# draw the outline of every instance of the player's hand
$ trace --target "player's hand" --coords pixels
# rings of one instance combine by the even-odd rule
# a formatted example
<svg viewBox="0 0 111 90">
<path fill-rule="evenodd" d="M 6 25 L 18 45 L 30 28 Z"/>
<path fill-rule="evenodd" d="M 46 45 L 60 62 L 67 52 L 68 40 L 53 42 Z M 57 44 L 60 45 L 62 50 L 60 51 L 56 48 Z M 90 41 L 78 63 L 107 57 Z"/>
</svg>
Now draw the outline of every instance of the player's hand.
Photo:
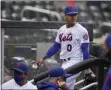
<svg viewBox="0 0 111 90">
<path fill-rule="evenodd" d="M 85 70 L 84 71 L 85 75 L 87 76 L 91 76 L 93 78 L 97 77 L 95 75 L 91 70 L 92 69 L 87 69 Z"/>
<path fill-rule="evenodd" d="M 66 88 L 67 88 L 67 86 L 66 82 L 62 81 L 58 81 L 58 86 L 63 89 Z"/>
<path fill-rule="evenodd" d="M 36 63 L 35 61 L 36 65 L 41 66 L 39 65 L 43 64 L 44 60 L 43 59 L 39 59 L 41 60 L 37 60 Z"/>
<path fill-rule="evenodd" d="M 86 85 L 88 84 L 86 83 L 91 83 L 95 81 L 96 79 L 96 77 L 94 73 L 89 69 L 88 69 L 86 70 L 85 71 L 85 77 L 84 75 Z"/>
<path fill-rule="evenodd" d="M 39 59 L 41 60 L 38 60 L 32 63 L 32 68 L 37 69 L 39 68 L 39 65 L 40 67 L 43 62 L 43 59 Z"/>
<path fill-rule="evenodd" d="M 39 68 L 37 64 L 34 62 L 32 65 L 33 70 L 34 69 L 38 69 Z"/>
</svg>

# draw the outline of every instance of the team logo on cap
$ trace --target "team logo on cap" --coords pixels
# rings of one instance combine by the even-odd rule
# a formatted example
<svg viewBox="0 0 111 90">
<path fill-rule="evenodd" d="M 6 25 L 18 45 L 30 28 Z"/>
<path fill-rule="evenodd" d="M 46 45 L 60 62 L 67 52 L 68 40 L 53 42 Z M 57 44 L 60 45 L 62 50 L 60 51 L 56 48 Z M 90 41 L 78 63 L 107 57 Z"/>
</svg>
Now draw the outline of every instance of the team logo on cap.
<svg viewBox="0 0 111 90">
<path fill-rule="evenodd" d="M 20 65 L 21 64 L 16 64 L 16 67 L 19 67 Z"/>
<path fill-rule="evenodd" d="M 72 10 L 74 10 L 74 7 L 72 7 Z"/>
<path fill-rule="evenodd" d="M 83 37 L 84 40 L 88 40 L 88 35 L 86 34 L 84 34 Z"/>
</svg>

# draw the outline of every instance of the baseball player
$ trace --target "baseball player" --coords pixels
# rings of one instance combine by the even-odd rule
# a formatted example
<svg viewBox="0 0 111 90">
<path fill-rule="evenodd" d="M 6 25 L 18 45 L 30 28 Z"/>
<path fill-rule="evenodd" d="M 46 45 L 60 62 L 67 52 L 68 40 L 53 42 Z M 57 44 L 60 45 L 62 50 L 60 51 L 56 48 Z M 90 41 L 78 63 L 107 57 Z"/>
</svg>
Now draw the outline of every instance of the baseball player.
<svg viewBox="0 0 111 90">
<path fill-rule="evenodd" d="M 37 90 L 37 87 L 32 84 L 32 83 L 28 81 L 28 66 L 24 61 L 20 61 L 15 64 L 13 69 L 12 69 L 14 73 L 14 78 L 10 80 L 3 84 L 2 85 L 2 89 L 5 90 L 10 90 L 8 89 L 12 90 L 16 90 L 20 89 L 21 90 L 25 89 L 26 90 L 26 89 L 31 90 Z"/>
<path fill-rule="evenodd" d="M 49 70 L 48 74 L 49 78 L 49 81 L 47 82 L 42 82 L 37 84 L 38 90 L 59 90 L 60 87 L 60 90 L 69 90 L 69 88 L 68 88 L 66 83 L 65 80 L 66 78 L 72 76 L 72 74 L 69 74 L 65 72 L 63 68 L 56 66 L 58 67 L 55 67 L 50 70 Z"/>
<path fill-rule="evenodd" d="M 36 64 L 39 65 L 40 65 L 44 62 L 43 61 L 52 56 L 58 52 L 60 49 L 60 59 L 62 62 L 62 68 L 66 69 L 67 68 L 71 66 L 84 60 L 88 59 L 90 55 L 89 54 L 89 36 L 87 31 L 82 25 L 77 22 L 78 8 L 75 6 L 67 6 L 64 11 L 66 23 L 65 25 L 61 26 L 59 30 L 58 31 L 54 44 L 50 47 L 46 53 L 46 54 L 42 59 L 38 60 L 37 60 Z M 75 80 L 76 76 L 71 76 L 73 77 L 69 77 L 66 81 L 70 89 L 74 89 L 74 84 Z M 74 80 L 72 80 L 73 78 Z"/>
<path fill-rule="evenodd" d="M 105 41 L 104 48 L 105 52 L 105 56 L 109 61 L 111 64 L 111 32 L 107 37 Z M 103 89 L 101 90 L 111 90 L 111 67 L 110 67 L 106 76 L 105 83 L 104 81 Z"/>
</svg>

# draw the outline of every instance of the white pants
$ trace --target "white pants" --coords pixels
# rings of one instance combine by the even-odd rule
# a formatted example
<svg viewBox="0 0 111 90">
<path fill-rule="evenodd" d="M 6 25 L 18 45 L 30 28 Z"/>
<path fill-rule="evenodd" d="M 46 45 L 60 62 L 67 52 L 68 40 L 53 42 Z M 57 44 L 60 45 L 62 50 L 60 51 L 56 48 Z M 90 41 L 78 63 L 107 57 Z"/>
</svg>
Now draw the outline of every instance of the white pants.
<svg viewBox="0 0 111 90">
<path fill-rule="evenodd" d="M 76 81 L 76 79 L 80 74 L 81 73 L 76 73 L 78 74 L 75 74 L 70 77 L 66 79 L 66 82 L 69 88 L 69 89 L 74 90 L 74 85 Z M 72 59 L 74 60 L 70 59 L 72 60 L 67 61 L 62 64 L 62 68 L 65 69 L 73 65 L 82 61 L 83 60 L 78 59 L 80 60 L 75 59 L 77 60 Z"/>
</svg>

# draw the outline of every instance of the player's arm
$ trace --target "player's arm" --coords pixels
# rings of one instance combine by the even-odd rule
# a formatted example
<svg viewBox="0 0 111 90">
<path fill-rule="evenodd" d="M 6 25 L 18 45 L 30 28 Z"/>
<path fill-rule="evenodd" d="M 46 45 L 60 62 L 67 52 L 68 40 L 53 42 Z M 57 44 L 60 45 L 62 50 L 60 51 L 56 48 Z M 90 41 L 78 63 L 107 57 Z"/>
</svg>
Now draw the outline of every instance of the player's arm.
<svg viewBox="0 0 111 90">
<path fill-rule="evenodd" d="M 86 60 L 90 58 L 89 49 L 89 43 L 84 43 L 81 45 L 81 49 L 83 53 L 83 59 Z M 84 72 L 87 76 L 88 74 L 91 75 L 91 78 L 95 78 L 96 77 L 94 73 L 93 73 L 91 69 L 86 69 Z"/>
<path fill-rule="evenodd" d="M 43 57 L 43 61 L 44 60 L 51 57 L 52 56 L 58 52 L 61 47 L 61 44 L 56 42 L 54 42 L 54 44 L 50 47 L 46 53 L 47 54 Z"/>
<path fill-rule="evenodd" d="M 56 53 L 58 52 L 61 47 L 61 43 L 60 45 L 61 41 L 60 43 L 60 37 L 59 36 L 60 30 L 58 30 L 56 38 L 54 44 L 50 47 L 46 53 L 47 54 L 43 57 L 43 61 L 44 60 L 52 56 Z"/>
<path fill-rule="evenodd" d="M 50 47 L 46 53 L 46 56 L 50 57 L 57 53 L 61 47 L 61 44 L 57 42 L 53 42 L 55 43 Z"/>
<path fill-rule="evenodd" d="M 82 36 L 81 39 L 81 50 L 83 54 L 83 60 L 86 60 L 90 58 L 89 47 L 89 36 L 87 30 L 84 29 L 84 30 L 81 35 Z M 95 76 L 91 70 L 90 69 L 86 69 L 84 73 L 87 75 L 88 74 L 89 74 L 93 77 L 95 77 Z"/>
<path fill-rule="evenodd" d="M 83 60 L 86 60 L 90 58 L 89 49 L 89 36 L 88 31 L 84 28 L 83 27 L 81 34 L 81 50 L 83 54 Z"/>
<path fill-rule="evenodd" d="M 83 59 L 85 60 L 90 58 L 89 49 L 89 43 L 82 43 L 81 48 L 83 55 Z"/>
<path fill-rule="evenodd" d="M 46 53 L 46 55 L 40 60 L 36 62 L 37 65 L 41 65 L 44 61 L 45 60 L 48 58 L 49 58 L 58 52 L 61 47 L 61 44 L 55 41 L 53 45 L 50 47 Z"/>
<path fill-rule="evenodd" d="M 36 62 L 36 64 L 40 66 L 43 62 L 45 60 L 48 58 L 49 58 L 59 51 L 59 50 L 61 47 L 59 35 L 59 29 L 54 43 L 47 51 L 44 57 Z"/>
</svg>

